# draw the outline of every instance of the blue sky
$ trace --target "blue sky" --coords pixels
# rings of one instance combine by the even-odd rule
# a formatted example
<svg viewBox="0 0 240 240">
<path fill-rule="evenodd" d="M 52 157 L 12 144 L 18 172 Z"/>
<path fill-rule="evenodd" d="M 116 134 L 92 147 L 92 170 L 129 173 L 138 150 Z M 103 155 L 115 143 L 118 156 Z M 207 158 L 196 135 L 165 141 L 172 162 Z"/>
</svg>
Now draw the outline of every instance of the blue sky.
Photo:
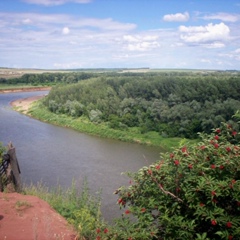
<svg viewBox="0 0 240 240">
<path fill-rule="evenodd" d="M 240 70 L 240 0 L 0 0 L 0 67 L 29 68 L 56 69 L 87 68 L 137 68 L 141 67 L 158 68 L 212 69 L 226 70 L 231 69 Z"/>
</svg>

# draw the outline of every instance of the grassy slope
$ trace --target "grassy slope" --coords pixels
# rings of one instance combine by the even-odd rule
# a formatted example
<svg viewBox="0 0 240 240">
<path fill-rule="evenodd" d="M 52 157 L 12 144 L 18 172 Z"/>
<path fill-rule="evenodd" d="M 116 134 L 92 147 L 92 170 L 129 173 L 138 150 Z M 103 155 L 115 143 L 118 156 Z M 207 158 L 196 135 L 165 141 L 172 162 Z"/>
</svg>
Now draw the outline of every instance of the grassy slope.
<svg viewBox="0 0 240 240">
<path fill-rule="evenodd" d="M 55 114 L 47 110 L 41 103 L 40 101 L 34 103 L 29 112 L 31 116 L 38 119 L 52 124 L 71 128 L 80 132 L 88 133 L 89 134 L 106 138 L 117 139 L 122 141 L 140 143 L 138 144 L 143 144 L 151 146 L 157 146 L 163 148 L 163 150 L 169 151 L 173 147 L 177 147 L 182 140 L 181 138 L 165 138 L 161 136 L 156 132 L 149 132 L 145 134 L 141 134 L 138 128 L 129 128 L 125 131 L 109 128 L 106 123 L 96 124 L 91 122 L 85 118 L 75 118 L 61 114 L 62 115 Z"/>
</svg>

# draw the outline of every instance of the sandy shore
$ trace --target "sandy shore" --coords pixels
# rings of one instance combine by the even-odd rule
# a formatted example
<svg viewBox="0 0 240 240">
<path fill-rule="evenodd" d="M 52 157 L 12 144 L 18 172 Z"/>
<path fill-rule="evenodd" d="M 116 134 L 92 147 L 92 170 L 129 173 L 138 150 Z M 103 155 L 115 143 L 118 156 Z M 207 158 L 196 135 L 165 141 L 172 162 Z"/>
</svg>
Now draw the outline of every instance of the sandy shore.
<svg viewBox="0 0 240 240">
<path fill-rule="evenodd" d="M 32 103 L 46 96 L 47 95 L 39 95 L 41 96 L 36 96 L 27 98 L 19 99 L 11 102 L 11 106 L 15 107 L 17 111 L 21 111 L 22 113 L 27 114 L 28 111 Z"/>
<path fill-rule="evenodd" d="M 45 94 L 43 95 L 42 95 L 26 98 L 16 100 L 11 102 L 10 104 L 13 108 L 14 106 L 16 110 L 21 112 L 25 114 L 27 114 L 28 111 L 30 107 L 33 102 L 38 100 L 46 96 Z M 42 91 L 51 90 L 51 87 L 36 87 L 34 88 L 24 88 L 6 89 L 4 90 L 0 89 L 0 93 L 18 92 L 38 91 Z"/>
</svg>

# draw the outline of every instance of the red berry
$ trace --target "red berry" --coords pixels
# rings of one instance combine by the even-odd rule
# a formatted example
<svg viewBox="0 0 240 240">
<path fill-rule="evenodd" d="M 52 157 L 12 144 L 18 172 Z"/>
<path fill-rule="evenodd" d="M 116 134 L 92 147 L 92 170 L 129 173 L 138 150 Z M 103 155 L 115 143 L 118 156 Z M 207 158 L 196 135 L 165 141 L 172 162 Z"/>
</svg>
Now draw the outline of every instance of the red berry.
<svg viewBox="0 0 240 240">
<path fill-rule="evenodd" d="M 219 140 L 219 136 L 217 135 L 213 138 L 215 138 L 215 140 Z"/>
<path fill-rule="evenodd" d="M 232 223 L 231 222 L 227 222 L 226 225 L 229 229 L 230 228 L 232 227 Z"/>
<path fill-rule="evenodd" d="M 215 219 L 213 219 L 212 221 L 211 219 L 211 224 L 215 226 L 216 224 L 217 226 L 217 223 Z"/>
<path fill-rule="evenodd" d="M 179 165 L 180 164 L 179 160 L 175 160 L 174 163 L 175 165 Z"/>
</svg>

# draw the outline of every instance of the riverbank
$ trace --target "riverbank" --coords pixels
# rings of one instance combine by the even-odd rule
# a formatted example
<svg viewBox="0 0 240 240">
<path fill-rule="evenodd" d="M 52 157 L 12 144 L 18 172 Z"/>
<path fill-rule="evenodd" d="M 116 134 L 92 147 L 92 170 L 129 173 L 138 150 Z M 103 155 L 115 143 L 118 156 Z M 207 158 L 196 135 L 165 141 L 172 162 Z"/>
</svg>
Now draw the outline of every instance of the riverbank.
<svg viewBox="0 0 240 240">
<path fill-rule="evenodd" d="M 41 99 L 47 95 L 40 95 L 38 96 L 37 96 L 26 98 L 16 100 L 11 102 L 10 105 L 16 109 L 16 110 L 25 114 L 27 114 L 33 102 L 34 103 L 36 101 Z"/>
<path fill-rule="evenodd" d="M 0 93 L 8 93 L 21 92 L 25 92 L 40 91 L 46 91 L 51 90 L 51 87 L 22 87 L 18 88 L 14 87 L 12 88 L 0 89 Z"/>
<path fill-rule="evenodd" d="M 41 103 L 37 101 L 44 97 L 45 95 L 21 99 L 11 102 L 11 105 L 18 111 L 45 122 L 64 127 L 68 127 L 73 129 L 77 131 L 105 138 L 109 138 L 123 141 L 127 142 L 131 142 L 141 144 L 160 147 L 164 151 L 170 151 L 174 147 L 178 146 L 180 141 L 183 139 L 179 138 L 168 138 L 160 136 L 157 132 L 148 132 L 144 134 L 140 133 L 137 128 L 130 128 L 126 131 L 119 130 L 110 128 L 107 124 L 103 123 L 99 124 L 91 123 L 88 119 L 80 117 L 81 118 L 73 118 L 69 116 L 62 114 L 56 114 L 51 112 L 44 107 Z"/>
</svg>

